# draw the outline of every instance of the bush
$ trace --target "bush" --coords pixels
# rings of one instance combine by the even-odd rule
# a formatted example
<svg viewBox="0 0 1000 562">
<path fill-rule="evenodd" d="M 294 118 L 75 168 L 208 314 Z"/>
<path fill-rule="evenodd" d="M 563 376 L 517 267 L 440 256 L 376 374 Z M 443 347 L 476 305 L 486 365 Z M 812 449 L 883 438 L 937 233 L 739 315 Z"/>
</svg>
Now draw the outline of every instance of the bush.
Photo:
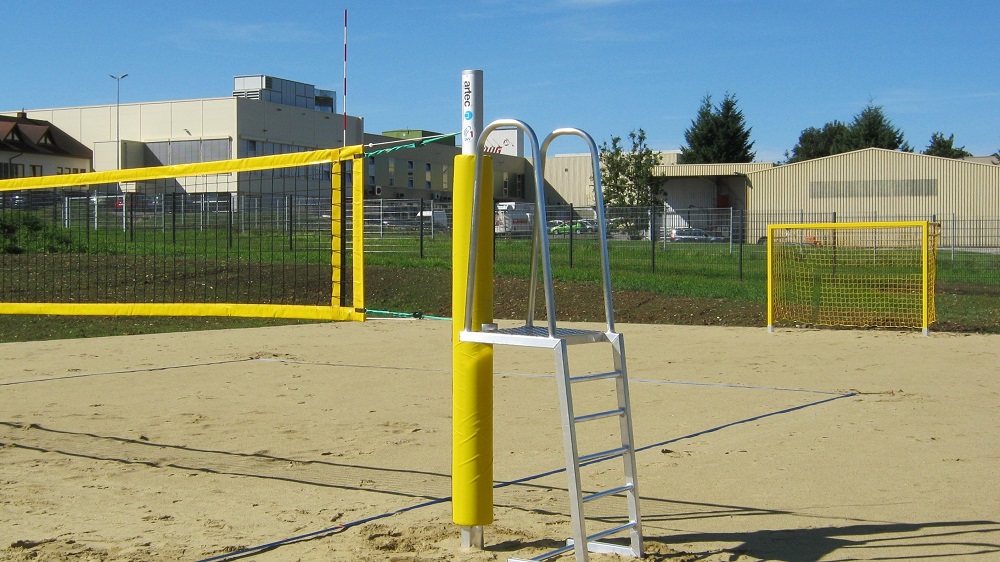
<svg viewBox="0 0 1000 562">
<path fill-rule="evenodd" d="M 85 251 L 84 247 L 75 241 L 68 231 L 42 219 L 37 214 L 27 211 L 14 211 L 0 214 L 0 233 L 2 240 L 0 251 L 7 254 L 38 253 L 68 253 Z"/>
</svg>

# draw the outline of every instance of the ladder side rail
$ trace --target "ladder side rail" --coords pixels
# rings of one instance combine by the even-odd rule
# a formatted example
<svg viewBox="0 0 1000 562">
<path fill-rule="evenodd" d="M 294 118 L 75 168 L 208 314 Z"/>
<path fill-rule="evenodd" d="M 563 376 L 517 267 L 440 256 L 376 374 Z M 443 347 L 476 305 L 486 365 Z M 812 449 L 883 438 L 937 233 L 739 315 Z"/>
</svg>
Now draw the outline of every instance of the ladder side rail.
<svg viewBox="0 0 1000 562">
<path fill-rule="evenodd" d="M 565 341 L 560 341 L 555 347 L 556 376 L 559 395 L 566 465 L 572 533 L 576 560 L 580 562 L 586 562 L 588 558 L 586 522 L 583 510 L 583 492 L 581 482 L 580 462 L 575 425 L 573 421 L 574 411 L 571 384 L 569 380 L 569 368 L 568 347 Z"/>
<path fill-rule="evenodd" d="M 601 178 L 599 151 L 595 142 L 591 135 L 577 128 L 559 128 L 549 134 L 543 142 L 541 150 L 542 165 L 544 166 L 545 158 L 549 144 L 557 137 L 567 135 L 578 136 L 586 142 L 591 157 L 594 181 L 596 212 L 597 216 L 602 280 L 606 320 L 606 332 L 614 332 L 614 317 L 610 278 L 610 267 L 607 243 L 607 230 Z"/>
<path fill-rule="evenodd" d="M 544 181 L 544 162 L 536 138 L 532 146 L 535 165 L 534 172 L 536 206 L 534 230 L 537 236 L 544 281 L 544 290 L 547 316 L 548 332 L 550 338 L 556 338 L 556 315 L 554 291 L 548 231 L 545 227 L 547 223 L 547 214 Z"/>
<path fill-rule="evenodd" d="M 637 553 L 643 553 L 643 540 L 635 455 L 635 445 L 630 408 L 630 401 L 623 334 L 615 334 L 611 341 L 613 359 L 615 370 L 622 375 L 615 380 L 619 407 L 626 412 L 619 420 L 622 443 L 629 450 L 622 456 L 625 479 L 625 484 L 632 487 L 626 494 L 629 514 L 634 524 L 630 534 L 630 541 L 633 551 Z"/>
<path fill-rule="evenodd" d="M 526 327 L 531 328 L 534 324 L 534 315 L 536 304 L 536 297 L 537 285 L 540 239 L 537 226 L 541 223 L 537 219 L 537 210 L 532 224 L 531 235 L 532 244 L 531 248 L 529 282 L 528 307 L 526 317 Z"/>
</svg>

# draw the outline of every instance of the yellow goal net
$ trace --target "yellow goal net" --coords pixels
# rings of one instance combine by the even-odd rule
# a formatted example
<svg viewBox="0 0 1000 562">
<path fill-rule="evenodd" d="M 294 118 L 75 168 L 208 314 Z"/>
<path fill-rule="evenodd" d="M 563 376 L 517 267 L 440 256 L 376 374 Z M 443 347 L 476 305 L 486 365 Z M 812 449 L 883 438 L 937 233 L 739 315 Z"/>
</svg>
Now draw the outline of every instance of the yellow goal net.
<svg viewBox="0 0 1000 562">
<path fill-rule="evenodd" d="M 925 221 L 887 222 L 773 224 L 768 226 L 767 241 L 768 276 L 768 330 L 781 325 L 843 327 L 920 328 L 926 334 L 936 318 L 934 297 L 936 258 L 940 231 L 939 224 Z"/>
</svg>

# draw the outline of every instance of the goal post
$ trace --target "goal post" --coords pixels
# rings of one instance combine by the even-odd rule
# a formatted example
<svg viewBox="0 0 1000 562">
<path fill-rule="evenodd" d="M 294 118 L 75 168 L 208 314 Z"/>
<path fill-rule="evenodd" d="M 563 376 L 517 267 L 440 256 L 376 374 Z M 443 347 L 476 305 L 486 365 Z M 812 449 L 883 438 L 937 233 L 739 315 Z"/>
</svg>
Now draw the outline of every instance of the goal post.
<svg viewBox="0 0 1000 562">
<path fill-rule="evenodd" d="M 363 146 L 343 148 L 184 164 L 0 180 L 0 314 L 271 317 L 322 320 L 364 320 L 363 196 L 349 197 L 353 186 L 364 186 Z"/>
<path fill-rule="evenodd" d="M 936 258 L 941 225 L 927 221 L 882 222 L 770 224 L 767 231 L 767 322 L 769 332 L 777 325 L 795 325 L 872 328 L 918 328 L 927 334 L 932 323 L 936 321 L 935 292 Z"/>
</svg>

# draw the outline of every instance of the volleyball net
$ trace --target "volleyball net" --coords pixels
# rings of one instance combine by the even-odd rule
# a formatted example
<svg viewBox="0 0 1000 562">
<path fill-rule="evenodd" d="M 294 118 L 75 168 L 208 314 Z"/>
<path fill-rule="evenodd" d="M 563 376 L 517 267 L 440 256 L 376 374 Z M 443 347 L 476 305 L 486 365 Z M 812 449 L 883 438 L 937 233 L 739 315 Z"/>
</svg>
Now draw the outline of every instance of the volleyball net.
<svg viewBox="0 0 1000 562">
<path fill-rule="evenodd" d="M 225 316 L 272 317 L 330 320 L 364 320 L 363 219 L 363 197 L 348 198 L 353 185 L 362 185 L 364 170 L 361 146 L 180 165 L 0 180 L 0 314 Z"/>
</svg>

